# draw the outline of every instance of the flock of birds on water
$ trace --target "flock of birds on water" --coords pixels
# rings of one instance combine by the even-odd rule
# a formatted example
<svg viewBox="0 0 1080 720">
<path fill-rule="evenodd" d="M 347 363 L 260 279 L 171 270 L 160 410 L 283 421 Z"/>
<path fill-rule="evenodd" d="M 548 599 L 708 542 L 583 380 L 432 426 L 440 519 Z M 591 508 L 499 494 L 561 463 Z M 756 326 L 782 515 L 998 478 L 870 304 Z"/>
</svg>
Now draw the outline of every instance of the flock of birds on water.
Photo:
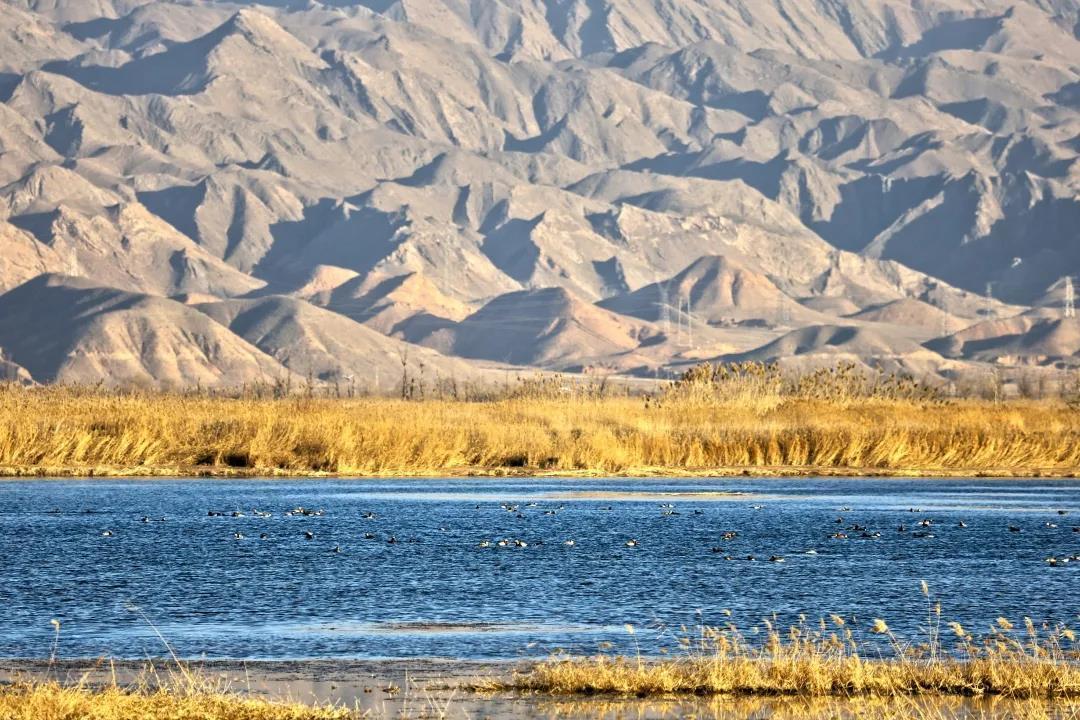
<svg viewBox="0 0 1080 720">
<path fill-rule="evenodd" d="M 836 527 L 826 538 L 833 541 L 844 541 L 852 539 L 875 540 L 882 537 L 882 532 L 854 522 L 849 524 L 842 514 L 832 522 Z M 922 518 L 909 524 L 901 523 L 895 528 L 896 532 L 917 539 L 931 539 L 935 537 L 935 528 L 940 526 L 931 518 Z M 520 538 L 505 537 L 496 540 L 484 539 L 477 543 L 477 548 L 526 548 L 531 544 Z M 236 518 L 272 518 L 274 513 L 253 508 L 250 512 L 209 510 L 207 517 Z M 533 502 L 523 505 L 504 502 L 498 506 L 518 519 L 526 519 L 526 511 L 539 510 L 539 505 Z M 298 506 L 282 514 L 287 517 L 311 518 L 325 516 L 325 510 Z M 1050 556 L 1045 559 L 1047 566 L 1058 567 L 1074 563 L 1080 565 L 1080 553 Z M 735 556 L 729 553 L 721 546 L 711 546 L 710 551 L 728 561 L 756 561 L 757 557 L 752 554 Z M 673 503 L 661 503 L 659 507 L 662 517 L 675 517 L 682 514 Z M 724 530 L 718 536 L 723 542 L 732 542 L 741 536 L 737 530 Z M 400 540 L 392 533 L 383 538 L 388 545 L 419 542 L 414 538 Z M 565 509 L 565 504 L 541 510 L 543 515 L 554 516 Z M 1021 533 L 1025 529 L 1010 522 L 1005 529 L 1008 533 Z M 622 544 L 628 548 L 636 548 L 640 544 L 637 538 L 628 538 Z M 766 559 L 773 563 L 785 563 L 784 555 L 772 554 Z M 380 517 L 374 512 L 366 511 L 361 516 L 362 520 L 373 521 Z M 142 516 L 141 523 L 166 522 L 166 517 L 154 518 Z M 373 532 L 364 532 L 362 538 L 366 541 L 380 540 L 380 536 Z M 577 540 L 568 537 L 560 543 L 567 548 L 577 547 Z M 302 537 L 309 542 L 317 537 L 312 530 L 303 530 Z M 243 532 L 237 531 L 232 534 L 233 541 L 241 541 L 249 538 Z M 1058 523 L 1048 521 L 1042 524 L 1045 529 L 1058 529 Z M 115 537 L 114 530 L 101 531 L 103 537 Z M 342 553 L 341 545 L 336 545 L 329 549 L 331 553 Z M 818 551 L 812 548 L 803 551 L 803 555 L 817 555 Z M 923 513 L 923 509 L 911 508 L 907 512 L 914 515 Z M 851 513 L 854 509 L 845 506 L 838 509 L 840 513 Z M 268 533 L 262 532 L 257 536 L 261 541 L 271 538 Z M 954 526 L 959 529 L 967 528 L 968 524 L 961 520 Z M 764 510 L 764 505 L 751 505 L 750 509 L 756 511 Z M 1066 510 L 1058 510 L 1057 515 L 1062 518 L 1070 513 Z M 531 543 L 537 547 L 546 544 L 543 540 L 535 540 Z M 694 509 L 692 515 L 704 515 L 704 510 Z M 601 506 L 600 511 L 612 511 L 613 506 Z M 1072 532 L 1080 535 L 1080 526 L 1072 526 Z M 484 506 L 477 504 L 474 509 L 481 510 Z M 446 532 L 446 527 L 440 527 L 440 531 Z"/>
</svg>

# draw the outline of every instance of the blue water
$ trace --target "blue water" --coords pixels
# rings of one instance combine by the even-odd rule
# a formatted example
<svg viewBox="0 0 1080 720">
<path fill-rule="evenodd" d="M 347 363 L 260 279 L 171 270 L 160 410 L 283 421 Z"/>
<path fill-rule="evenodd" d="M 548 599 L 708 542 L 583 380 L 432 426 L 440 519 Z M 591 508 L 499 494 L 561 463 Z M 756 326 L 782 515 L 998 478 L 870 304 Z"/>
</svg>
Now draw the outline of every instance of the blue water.
<svg viewBox="0 0 1080 720">
<path fill-rule="evenodd" d="M 775 612 L 781 623 L 838 613 L 857 629 L 882 616 L 902 636 L 916 638 L 927 609 L 918 584 L 926 579 L 947 616 L 977 630 L 1000 616 L 1075 624 L 1080 607 L 1080 562 L 1050 568 L 1045 558 L 1080 553 L 1080 482 L 1070 481 L 808 480 L 671 481 L 425 480 L 380 481 L 33 481 L 0 483 L 0 657 L 48 657 L 55 639 L 51 619 L 60 620 L 60 657 L 158 657 L 167 652 L 159 633 L 183 657 L 274 659 L 329 657 L 371 658 L 432 656 L 491 659 L 544 656 L 559 648 L 576 653 L 593 652 L 609 641 L 617 649 L 654 653 L 675 646 L 682 627 L 735 622 L 747 633 Z M 285 515 L 296 506 L 325 510 L 322 516 Z M 527 547 L 496 547 L 500 538 L 525 540 Z M 881 538 L 863 538 L 855 523 Z M 828 537 L 843 529 L 848 540 Z"/>
</svg>

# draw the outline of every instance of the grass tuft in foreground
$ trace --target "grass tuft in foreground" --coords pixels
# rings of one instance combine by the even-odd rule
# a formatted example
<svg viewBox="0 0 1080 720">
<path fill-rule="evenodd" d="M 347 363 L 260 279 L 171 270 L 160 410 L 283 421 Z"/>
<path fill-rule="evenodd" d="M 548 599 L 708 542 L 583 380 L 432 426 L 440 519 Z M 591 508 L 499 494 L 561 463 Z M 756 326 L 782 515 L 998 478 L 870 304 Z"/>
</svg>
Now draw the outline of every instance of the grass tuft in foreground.
<svg viewBox="0 0 1080 720">
<path fill-rule="evenodd" d="M 1080 467 L 1080 412 L 1066 399 L 997 401 L 974 399 L 944 399 L 934 390 L 908 380 L 863 375 L 844 367 L 788 378 L 775 369 L 754 365 L 700 369 L 647 395 L 613 394 L 602 385 L 583 387 L 552 379 L 515 385 L 502 396 L 483 400 L 222 396 L 193 393 L 124 392 L 60 387 L 0 388 L 0 475 L 337 474 L 364 476 L 485 474 L 648 475 L 761 473 L 995 475 L 1075 475 Z"/>
<path fill-rule="evenodd" d="M 115 685 L 96 689 L 83 686 L 66 687 L 54 682 L 25 682 L 0 687 L 0 718 L 7 720 L 118 720 L 144 719 L 149 720 L 345 720 L 356 716 L 344 710 L 272 702 L 209 689 L 189 690 L 138 688 L 123 688 Z"/>
<path fill-rule="evenodd" d="M 875 619 L 868 630 L 886 643 L 863 647 L 845 620 L 836 616 L 813 627 L 803 623 L 782 634 L 766 622 L 766 641 L 752 646 L 736 627 L 704 628 L 694 641 L 684 638 L 685 654 L 676 659 L 658 661 L 622 657 L 556 658 L 517 678 L 516 689 L 556 694 L 607 694 L 645 697 L 671 694 L 824 697 L 996 696 L 1025 699 L 1063 699 L 1080 697 L 1080 657 L 1073 632 L 1065 628 L 1038 628 L 1028 619 L 1020 633 L 1004 618 L 979 640 L 957 623 L 945 623 L 944 630 L 954 638 L 954 646 L 946 648 L 942 640 L 940 606 L 932 603 L 928 609 L 928 642 L 907 645 L 896 638 L 883 620 Z"/>
</svg>

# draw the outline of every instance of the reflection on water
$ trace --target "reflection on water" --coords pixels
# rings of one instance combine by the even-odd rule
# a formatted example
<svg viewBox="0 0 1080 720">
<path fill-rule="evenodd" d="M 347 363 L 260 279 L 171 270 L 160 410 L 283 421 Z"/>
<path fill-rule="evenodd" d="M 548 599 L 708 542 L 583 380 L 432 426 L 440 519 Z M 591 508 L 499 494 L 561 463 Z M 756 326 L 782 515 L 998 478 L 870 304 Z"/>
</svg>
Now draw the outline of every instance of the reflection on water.
<svg viewBox="0 0 1080 720">
<path fill-rule="evenodd" d="M 54 640 L 51 618 L 62 621 L 59 651 L 63 657 L 163 655 L 159 631 L 183 657 L 268 659 L 426 657 L 501 659 L 544 657 L 557 649 L 590 654 L 610 644 L 612 651 L 655 653 L 676 648 L 683 627 L 734 622 L 752 637 L 766 615 L 783 625 L 838 613 L 856 630 L 883 616 L 902 638 L 916 638 L 926 607 L 918 585 L 925 578 L 944 603 L 944 615 L 978 631 L 999 617 L 1076 625 L 1080 561 L 1049 566 L 1045 559 L 1080 554 L 1080 487 L 1078 481 L 798 480 L 419 480 L 346 481 L 21 481 L 0 484 L 0 589 L 5 621 L 0 626 L 0 657 L 46 657 Z"/>
</svg>

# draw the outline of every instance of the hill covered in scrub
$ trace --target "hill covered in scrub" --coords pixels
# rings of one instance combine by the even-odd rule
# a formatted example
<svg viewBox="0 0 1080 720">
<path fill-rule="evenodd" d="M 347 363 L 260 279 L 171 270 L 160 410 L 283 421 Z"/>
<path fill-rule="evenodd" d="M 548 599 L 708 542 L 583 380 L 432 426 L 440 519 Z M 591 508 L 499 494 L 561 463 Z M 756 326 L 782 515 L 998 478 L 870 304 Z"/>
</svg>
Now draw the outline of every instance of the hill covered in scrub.
<svg viewBox="0 0 1080 720">
<path fill-rule="evenodd" d="M 0 353 L 7 376 L 29 381 L 231 385 L 296 375 L 331 382 L 389 372 L 406 355 L 447 376 L 483 376 L 506 364 L 652 375 L 710 358 L 793 359 L 800 364 L 852 358 L 863 363 L 942 377 L 987 366 L 1057 367 L 1080 364 L 1080 324 L 1065 316 L 1068 276 L 1080 276 L 1080 8 L 1074 0 L 761 0 L 559 0 L 313 0 L 309 1 L 0 0 Z"/>
</svg>

